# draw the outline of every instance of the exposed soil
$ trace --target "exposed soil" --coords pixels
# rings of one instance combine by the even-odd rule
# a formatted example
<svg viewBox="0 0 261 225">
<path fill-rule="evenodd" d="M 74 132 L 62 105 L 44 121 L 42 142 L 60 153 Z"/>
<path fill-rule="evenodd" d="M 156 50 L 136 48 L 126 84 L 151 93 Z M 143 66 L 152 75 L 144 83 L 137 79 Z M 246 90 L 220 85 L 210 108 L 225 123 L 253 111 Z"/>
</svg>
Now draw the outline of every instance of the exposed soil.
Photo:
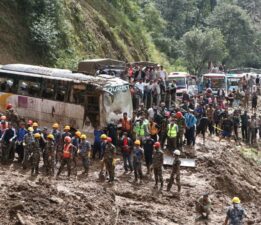
<svg viewBox="0 0 261 225">
<path fill-rule="evenodd" d="M 206 146 L 202 146 L 200 137 L 196 146 L 197 164 L 196 169 L 187 169 L 183 168 L 181 176 L 182 190 L 180 195 L 176 192 L 176 186 L 173 187 L 171 192 L 166 192 L 166 182 L 170 174 L 170 168 L 164 168 L 164 176 L 165 184 L 162 192 L 153 189 L 154 180 L 146 176 L 142 185 L 132 184 L 133 174 L 124 174 L 121 160 L 116 167 L 116 180 L 114 185 L 98 182 L 99 162 L 92 162 L 90 174 L 88 178 L 81 175 L 73 176 L 67 181 L 66 170 L 58 181 L 53 178 L 45 177 L 41 174 L 37 177 L 32 178 L 29 171 L 23 171 L 15 164 L 8 166 L 3 166 L 0 171 L 0 183 L 1 187 L 0 196 L 0 213 L 2 225 L 17 224 L 113 224 L 117 225 L 136 224 L 170 225 L 179 224 L 222 224 L 225 218 L 225 211 L 233 196 L 239 196 L 249 216 L 248 224 L 261 224 L 261 188 L 261 166 L 253 160 L 244 158 L 240 152 L 240 146 L 236 146 L 232 141 L 230 145 L 225 141 L 218 143 L 216 138 L 209 138 Z M 195 200 L 207 190 L 213 203 L 211 216 L 209 221 L 194 221 L 198 216 L 195 212 Z M 77 169 L 80 175 L 81 167 Z"/>
</svg>

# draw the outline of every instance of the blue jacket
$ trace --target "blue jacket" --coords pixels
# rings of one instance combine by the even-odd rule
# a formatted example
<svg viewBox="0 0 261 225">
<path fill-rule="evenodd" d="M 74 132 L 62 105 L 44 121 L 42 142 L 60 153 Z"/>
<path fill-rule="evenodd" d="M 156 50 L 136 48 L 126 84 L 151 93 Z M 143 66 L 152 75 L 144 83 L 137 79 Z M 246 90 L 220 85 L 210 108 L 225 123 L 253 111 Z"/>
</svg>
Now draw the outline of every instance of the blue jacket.
<svg viewBox="0 0 261 225">
<path fill-rule="evenodd" d="M 184 117 L 185 117 L 185 121 L 187 129 L 188 128 L 190 128 L 196 125 L 197 121 L 196 117 L 192 114 L 190 113 L 186 113 Z"/>
</svg>

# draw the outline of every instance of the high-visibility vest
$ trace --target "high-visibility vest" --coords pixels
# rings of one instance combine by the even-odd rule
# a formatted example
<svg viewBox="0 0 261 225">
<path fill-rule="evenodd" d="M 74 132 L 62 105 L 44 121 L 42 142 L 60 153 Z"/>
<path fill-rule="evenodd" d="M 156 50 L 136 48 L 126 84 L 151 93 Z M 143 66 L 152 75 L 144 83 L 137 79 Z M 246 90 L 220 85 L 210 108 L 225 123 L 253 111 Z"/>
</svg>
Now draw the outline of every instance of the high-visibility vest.
<svg viewBox="0 0 261 225">
<path fill-rule="evenodd" d="M 154 135 L 158 133 L 158 130 L 155 123 L 152 123 L 152 126 L 149 122 L 149 131 L 151 135 Z"/>
<path fill-rule="evenodd" d="M 168 124 L 168 134 L 167 132 L 168 137 L 169 137 L 173 138 L 177 136 L 177 125 L 176 124 L 170 125 L 172 124 Z"/>
<path fill-rule="evenodd" d="M 63 153 L 63 158 L 71 158 L 71 153 L 70 149 L 72 145 L 71 143 L 68 145 L 65 144 L 64 146 Z"/>
<path fill-rule="evenodd" d="M 145 136 L 145 125 L 144 124 L 138 125 L 137 126 L 136 131 L 138 132 L 136 132 L 138 136 L 143 136 L 141 137 Z"/>
</svg>

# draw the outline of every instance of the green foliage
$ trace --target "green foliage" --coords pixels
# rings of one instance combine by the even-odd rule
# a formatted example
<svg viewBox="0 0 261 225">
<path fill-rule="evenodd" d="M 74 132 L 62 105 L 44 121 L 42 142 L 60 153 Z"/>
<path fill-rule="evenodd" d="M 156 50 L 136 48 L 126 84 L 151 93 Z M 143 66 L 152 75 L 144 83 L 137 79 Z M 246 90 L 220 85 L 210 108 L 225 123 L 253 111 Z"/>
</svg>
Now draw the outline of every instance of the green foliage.
<svg viewBox="0 0 261 225">
<path fill-rule="evenodd" d="M 199 75 L 207 62 L 211 61 L 214 62 L 219 62 L 225 57 L 226 53 L 225 44 L 224 39 L 222 34 L 219 30 L 215 29 L 210 29 L 202 31 L 196 28 L 191 31 L 187 32 L 182 39 L 184 52 L 183 52 L 186 63 L 188 69 L 192 74 Z"/>
<path fill-rule="evenodd" d="M 226 44 L 229 54 L 227 58 L 226 57 L 226 62 L 230 65 L 237 66 L 244 65 L 246 60 L 249 56 L 253 49 L 254 35 L 254 31 L 250 21 L 250 19 L 246 12 L 241 8 L 239 6 L 227 4 L 219 4 L 215 9 L 212 14 L 207 20 L 209 27 L 214 27 L 220 29 L 224 36 Z"/>
</svg>

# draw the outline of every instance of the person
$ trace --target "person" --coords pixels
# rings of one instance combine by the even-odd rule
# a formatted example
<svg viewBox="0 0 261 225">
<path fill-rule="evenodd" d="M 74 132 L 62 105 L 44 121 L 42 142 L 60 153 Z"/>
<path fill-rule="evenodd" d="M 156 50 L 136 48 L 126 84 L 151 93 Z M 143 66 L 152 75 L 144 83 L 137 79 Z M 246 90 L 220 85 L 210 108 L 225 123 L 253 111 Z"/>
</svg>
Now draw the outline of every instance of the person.
<svg viewBox="0 0 261 225">
<path fill-rule="evenodd" d="M 101 149 L 101 138 L 100 138 L 104 133 L 104 131 L 100 129 L 99 129 L 97 125 L 94 125 L 94 139 L 93 150 L 92 159 L 95 160 L 97 152 L 98 154 L 98 159 L 102 160 Z"/>
<path fill-rule="evenodd" d="M 197 121 L 196 117 L 192 114 L 193 112 L 193 110 L 189 110 L 189 112 L 185 114 L 186 131 L 187 143 L 188 146 L 192 145 L 191 144 L 195 145 L 195 126 L 197 122 Z"/>
<path fill-rule="evenodd" d="M 180 168 L 181 162 L 179 158 L 181 154 L 182 153 L 178 150 L 175 150 L 174 153 L 174 159 L 172 167 L 172 170 L 168 185 L 167 186 L 167 191 L 171 191 L 170 190 L 174 182 L 174 178 L 175 176 L 177 186 L 178 188 L 178 192 L 182 191 L 181 190 L 180 177 Z"/>
<path fill-rule="evenodd" d="M 89 171 L 90 157 L 91 150 L 90 143 L 86 140 L 87 138 L 85 134 L 82 134 L 80 137 L 81 141 L 79 145 L 78 153 L 81 159 L 82 159 L 82 163 L 84 168 L 83 174 L 86 174 L 88 176 Z"/>
<path fill-rule="evenodd" d="M 120 119 L 119 123 L 121 124 L 121 129 L 120 138 L 124 132 L 127 132 L 128 136 L 131 137 L 131 133 L 132 127 L 131 119 L 128 118 L 128 116 L 127 112 L 125 112 L 123 113 L 123 117 L 124 118 Z"/>
<path fill-rule="evenodd" d="M 155 142 L 153 138 L 149 135 L 144 139 L 143 144 L 144 154 L 147 171 L 147 175 L 148 173 L 150 176 L 152 161 L 154 160 L 152 159 L 153 153 L 153 147 Z"/>
<path fill-rule="evenodd" d="M 14 156 L 13 149 L 14 141 L 16 137 L 16 132 L 11 123 L 8 123 L 8 128 L 6 129 L 5 130 L 1 137 L 0 141 L 2 144 L 2 161 L 4 164 L 10 162 L 8 161 L 13 160 Z"/>
<path fill-rule="evenodd" d="M 249 117 L 247 113 L 247 110 L 246 110 L 243 112 L 245 113 L 240 116 L 241 120 L 241 129 L 243 141 L 247 141 L 248 139 L 248 129 L 249 121 Z"/>
<path fill-rule="evenodd" d="M 152 138 L 153 138 L 155 142 L 157 141 L 159 129 L 160 128 L 157 123 L 154 122 L 153 119 L 150 119 L 148 126 L 148 132 L 150 133 L 151 137 Z"/>
<path fill-rule="evenodd" d="M 240 120 L 238 112 L 238 110 L 235 110 L 233 113 L 232 119 L 233 123 L 233 127 L 235 138 L 235 142 L 239 142 L 238 129 L 240 125 Z"/>
<path fill-rule="evenodd" d="M 50 172 L 53 177 L 54 173 L 55 157 L 55 145 L 54 143 L 55 139 L 54 135 L 50 133 L 49 135 L 48 133 L 46 145 L 44 147 L 43 154 L 44 152 L 43 157 L 45 158 L 44 161 L 46 163 L 45 167 L 46 173 L 46 175 L 50 175 Z"/>
<path fill-rule="evenodd" d="M 129 171 L 127 170 L 133 171 L 133 167 L 131 157 L 133 145 L 133 141 L 128 137 L 128 133 L 126 132 L 124 132 L 122 137 L 120 141 L 120 144 L 123 158 L 124 164 L 124 168 L 126 173 Z"/>
<path fill-rule="evenodd" d="M 61 146 L 61 132 L 59 130 L 59 125 L 58 123 L 54 123 L 52 126 L 52 130 L 51 133 L 54 137 L 54 146 L 55 153 L 56 155 L 56 151 L 57 153 L 61 147 L 60 144 Z"/>
<path fill-rule="evenodd" d="M 224 118 L 222 122 L 221 127 L 221 128 L 223 131 L 222 130 L 221 135 L 219 141 L 223 140 L 222 139 L 227 137 L 230 143 L 230 140 L 233 127 L 233 123 L 229 116 L 228 117 L 225 113 Z"/>
<path fill-rule="evenodd" d="M 41 132 L 39 128 L 37 127 L 39 126 L 37 122 L 35 122 L 32 124 L 33 130 L 33 134 L 39 133 L 40 135 L 41 133 Z"/>
<path fill-rule="evenodd" d="M 209 198 L 209 194 L 208 193 L 204 193 L 196 202 L 196 212 L 200 214 L 200 218 L 206 219 L 210 218 L 209 217 L 211 206 L 211 202 Z"/>
<path fill-rule="evenodd" d="M 141 143 L 140 140 L 136 140 L 134 143 L 133 156 L 133 160 L 134 174 L 135 178 L 134 182 L 136 183 L 138 181 L 138 177 L 140 180 L 140 185 L 142 182 L 143 177 L 142 170 L 142 162 L 144 150 L 140 147 Z"/>
<path fill-rule="evenodd" d="M 183 146 L 183 141 L 184 131 L 186 126 L 184 117 L 183 116 L 182 112 L 178 111 L 175 116 L 177 119 L 178 130 L 177 137 L 177 147 L 182 150 Z"/>
<path fill-rule="evenodd" d="M 160 134 L 160 142 L 163 150 L 164 148 L 165 150 L 165 144 L 167 137 L 168 127 L 170 115 L 170 112 L 165 112 L 165 116 L 162 120 Z"/>
<path fill-rule="evenodd" d="M 196 136 L 200 134 L 201 133 L 203 137 L 203 144 L 205 144 L 205 133 L 206 133 L 209 122 L 207 117 L 204 116 L 200 118 L 198 123 L 196 127 Z"/>
<path fill-rule="evenodd" d="M 72 160 L 74 165 L 74 169 L 76 169 L 77 163 L 77 149 L 78 151 L 80 141 L 81 133 L 80 131 L 76 131 L 74 134 L 74 136 L 72 138 L 72 142 L 71 142 L 74 146 L 75 147 L 73 153 L 73 158 Z"/>
<path fill-rule="evenodd" d="M 29 126 L 27 134 L 25 134 L 23 141 L 24 150 L 24 154 L 22 164 L 23 169 L 26 169 L 28 165 L 30 160 L 29 159 L 30 156 L 32 151 L 33 145 L 34 140 L 33 129 L 34 128 L 30 127 Z"/>
<path fill-rule="evenodd" d="M 238 197 L 234 197 L 232 200 L 232 206 L 229 207 L 226 214 L 226 218 L 224 224 L 225 225 L 243 225 L 243 221 L 245 217 L 247 217 L 246 213 L 244 209 L 240 204 L 241 202 L 239 198 Z"/>
<path fill-rule="evenodd" d="M 60 147 L 56 153 L 56 158 L 57 162 L 60 162 L 61 161 L 63 157 L 62 154 L 63 156 L 63 152 L 65 141 L 65 137 L 72 137 L 72 135 L 70 131 L 71 130 L 70 126 L 66 125 L 64 128 L 64 130 L 61 135 L 61 140 Z M 67 161 L 69 161 L 68 159 Z"/>
<path fill-rule="evenodd" d="M 14 128 L 17 129 L 19 124 L 20 119 L 18 114 L 17 113 L 14 109 L 12 105 L 13 104 L 7 104 L 6 109 L 6 113 L 5 113 L 7 120 L 11 123 L 12 123 Z"/>
<path fill-rule="evenodd" d="M 178 126 L 176 123 L 174 118 L 172 118 L 170 122 L 170 124 L 168 124 L 167 130 L 167 134 L 168 140 L 167 138 L 168 145 L 168 149 L 172 152 L 176 147 L 177 142 Z"/>
<path fill-rule="evenodd" d="M 34 135 L 34 139 L 35 139 L 32 143 L 32 154 L 31 152 L 32 163 L 31 172 L 31 176 L 36 175 L 38 175 L 39 171 L 40 155 L 40 150 L 41 152 L 40 146 L 40 142 L 41 134 L 39 133 L 35 133 Z"/>
<path fill-rule="evenodd" d="M 258 97 L 256 93 L 257 92 L 253 92 L 252 99 L 251 103 L 252 101 L 252 113 L 255 113 L 257 108 L 257 103 Z"/>
<path fill-rule="evenodd" d="M 211 135 L 215 134 L 214 133 L 214 126 L 213 128 L 214 120 L 214 112 L 213 105 L 211 104 L 209 104 L 209 106 L 206 111 L 206 115 L 208 119 L 208 126 L 210 134 Z"/>
<path fill-rule="evenodd" d="M 148 127 L 145 121 L 143 116 L 141 116 L 140 120 L 136 120 L 138 121 L 136 122 L 134 128 L 136 136 L 136 139 L 138 139 L 142 141 L 146 135 L 147 133 L 148 135 Z"/>
<path fill-rule="evenodd" d="M 158 182 L 160 182 L 161 186 L 160 185 L 160 190 L 164 189 L 163 188 L 163 182 L 162 169 L 164 157 L 163 156 L 163 152 L 160 148 L 160 142 L 156 142 L 154 145 L 154 150 L 155 148 L 153 155 L 153 167 L 155 180 L 155 184 L 154 188 L 158 189 Z"/>
<path fill-rule="evenodd" d="M 71 165 L 73 157 L 73 152 L 75 149 L 75 148 L 71 142 L 72 140 L 70 136 L 66 136 L 64 139 L 63 153 L 62 156 L 61 160 L 61 164 L 60 166 L 56 177 L 58 178 L 62 171 L 65 165 L 67 165 L 68 177 L 70 177 L 71 171 Z"/>
<path fill-rule="evenodd" d="M 249 136 L 248 140 L 250 145 L 256 144 L 256 136 L 258 125 L 257 120 L 255 115 L 252 115 L 250 121 L 248 125 Z"/>
<path fill-rule="evenodd" d="M 112 138 L 108 136 L 106 141 L 103 159 L 106 169 L 109 174 L 109 183 L 110 183 L 114 182 L 115 172 L 115 162 L 116 152 L 116 148 L 112 143 Z"/>
<path fill-rule="evenodd" d="M 176 91 L 177 89 L 176 80 L 172 80 L 172 83 L 170 85 L 170 92 L 171 100 L 169 104 L 171 105 L 173 105 L 171 104 L 176 102 Z"/>
<path fill-rule="evenodd" d="M 25 128 L 25 123 L 21 122 L 19 127 L 21 127 L 17 130 L 16 137 L 16 151 L 18 155 L 18 163 L 22 162 L 24 154 L 24 148 L 23 144 L 24 136 L 26 135 L 27 131 Z"/>
</svg>

